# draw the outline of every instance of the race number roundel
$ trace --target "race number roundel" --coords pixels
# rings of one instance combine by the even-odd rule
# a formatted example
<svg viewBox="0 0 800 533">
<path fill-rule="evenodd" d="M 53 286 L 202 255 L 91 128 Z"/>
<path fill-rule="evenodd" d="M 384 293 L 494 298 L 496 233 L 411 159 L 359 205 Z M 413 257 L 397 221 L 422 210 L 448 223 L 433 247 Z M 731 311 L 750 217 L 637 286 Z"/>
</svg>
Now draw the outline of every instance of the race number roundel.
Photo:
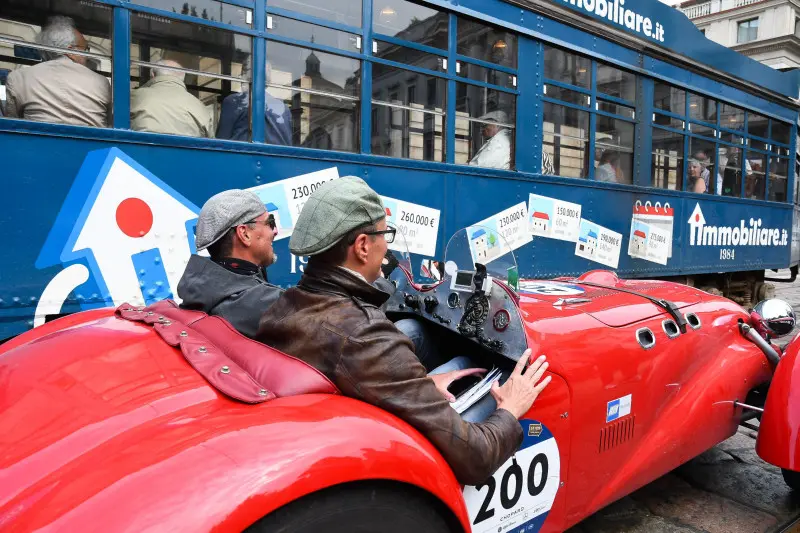
<svg viewBox="0 0 800 533">
<path fill-rule="evenodd" d="M 562 283 L 543 281 L 524 280 L 519 282 L 519 292 L 526 293 L 549 296 L 563 297 L 580 295 L 586 293 L 580 286 Z"/>
<path fill-rule="evenodd" d="M 501 466 L 485 484 L 476 487 L 466 486 L 463 494 L 469 514 L 473 533 L 536 533 L 544 523 L 555 499 L 560 483 L 560 457 L 556 440 L 548 429 L 539 422 L 528 420 L 520 420 L 524 435 L 523 443 L 514 456 Z"/>
</svg>

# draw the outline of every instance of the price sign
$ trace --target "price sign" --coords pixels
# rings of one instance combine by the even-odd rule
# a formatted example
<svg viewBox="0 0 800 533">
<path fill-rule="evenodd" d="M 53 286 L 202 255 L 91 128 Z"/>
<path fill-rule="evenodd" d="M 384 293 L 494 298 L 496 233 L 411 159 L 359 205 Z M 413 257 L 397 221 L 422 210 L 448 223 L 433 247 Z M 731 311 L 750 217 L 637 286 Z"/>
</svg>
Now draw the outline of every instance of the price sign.
<svg viewBox="0 0 800 533">
<path fill-rule="evenodd" d="M 440 217 L 440 210 L 388 197 L 382 196 L 382 200 L 387 213 L 387 222 L 397 227 L 398 231 L 404 238 L 397 238 L 389 247 L 390 249 L 403 252 L 407 245 L 409 253 L 430 256 L 435 255 Z"/>
<path fill-rule="evenodd" d="M 560 457 L 556 440 L 546 427 L 536 421 L 520 420 L 525 437 L 522 445 L 513 457 L 503 464 L 485 484 L 476 487 L 466 486 L 463 493 L 469 515 L 473 533 L 494 533 L 500 531 L 507 533 L 537 532 L 544 523 L 555 499 L 560 483 Z"/>
<path fill-rule="evenodd" d="M 483 263 L 488 264 L 492 260 L 518 248 L 532 241 L 532 238 L 528 229 L 528 213 L 526 204 L 522 202 L 473 225 L 483 228 L 488 232 L 495 233 L 501 237 L 496 246 L 490 246 Z M 473 251 L 473 258 L 477 256 Z M 489 239 L 491 244 L 491 233 Z"/>
</svg>

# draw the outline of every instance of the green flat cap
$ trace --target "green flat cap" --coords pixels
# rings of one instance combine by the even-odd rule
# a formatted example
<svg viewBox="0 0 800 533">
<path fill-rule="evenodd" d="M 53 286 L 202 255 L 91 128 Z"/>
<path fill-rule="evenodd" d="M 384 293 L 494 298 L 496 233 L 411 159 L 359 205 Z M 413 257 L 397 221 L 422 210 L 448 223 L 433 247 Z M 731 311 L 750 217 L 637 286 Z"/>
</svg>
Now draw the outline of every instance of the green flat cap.
<svg viewBox="0 0 800 533">
<path fill-rule="evenodd" d="M 310 195 L 299 216 L 290 239 L 289 247 L 291 252 L 296 255 L 312 256 L 329 250 L 349 232 L 362 226 L 376 223 L 387 216 L 379 195 L 360 178 L 353 176 L 345 176 L 323 184 Z"/>
</svg>

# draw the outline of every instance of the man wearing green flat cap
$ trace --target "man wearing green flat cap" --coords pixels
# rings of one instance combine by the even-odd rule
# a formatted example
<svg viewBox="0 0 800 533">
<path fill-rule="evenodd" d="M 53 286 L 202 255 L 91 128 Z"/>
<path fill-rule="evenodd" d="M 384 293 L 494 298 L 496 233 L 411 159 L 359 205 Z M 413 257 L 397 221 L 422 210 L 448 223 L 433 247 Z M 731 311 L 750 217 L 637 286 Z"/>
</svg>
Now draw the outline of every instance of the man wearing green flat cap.
<svg viewBox="0 0 800 533">
<path fill-rule="evenodd" d="M 290 241 L 290 249 L 293 254 L 311 256 L 298 286 L 286 291 L 263 315 L 256 339 L 311 364 L 332 380 L 343 394 L 372 404 L 392 413 L 412 425 L 439 449 L 462 484 L 480 485 L 518 449 L 523 437 L 518 419 L 526 413 L 551 378 L 540 379 L 548 366 L 541 357 L 532 361 L 526 372 L 522 372 L 531 352 L 523 354 L 517 367 L 501 387 L 497 383 L 491 392 L 498 407 L 484 422 L 468 423 L 450 406 L 446 390 L 448 382 L 473 370 L 430 376 L 415 354 L 413 343 L 379 309 L 390 296 L 373 285 L 381 273 L 382 262 L 395 233 L 394 228 L 388 228 L 381 199 L 364 181 L 356 177 L 344 177 L 327 183 L 312 193 L 300 214 Z"/>
</svg>

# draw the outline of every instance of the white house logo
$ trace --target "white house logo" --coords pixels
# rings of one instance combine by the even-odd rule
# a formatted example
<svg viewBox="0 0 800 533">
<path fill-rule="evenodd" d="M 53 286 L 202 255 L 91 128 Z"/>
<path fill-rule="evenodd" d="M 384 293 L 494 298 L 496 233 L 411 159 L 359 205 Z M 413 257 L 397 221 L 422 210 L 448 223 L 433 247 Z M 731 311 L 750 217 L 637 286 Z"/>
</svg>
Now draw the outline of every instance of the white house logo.
<svg viewBox="0 0 800 533">
<path fill-rule="evenodd" d="M 688 221 L 690 228 L 690 234 L 689 245 L 695 246 L 788 246 L 789 233 L 786 229 L 762 227 L 762 220 L 751 218 L 747 220 L 741 219 L 739 226 L 716 226 L 708 225 L 698 202 Z"/>
</svg>

